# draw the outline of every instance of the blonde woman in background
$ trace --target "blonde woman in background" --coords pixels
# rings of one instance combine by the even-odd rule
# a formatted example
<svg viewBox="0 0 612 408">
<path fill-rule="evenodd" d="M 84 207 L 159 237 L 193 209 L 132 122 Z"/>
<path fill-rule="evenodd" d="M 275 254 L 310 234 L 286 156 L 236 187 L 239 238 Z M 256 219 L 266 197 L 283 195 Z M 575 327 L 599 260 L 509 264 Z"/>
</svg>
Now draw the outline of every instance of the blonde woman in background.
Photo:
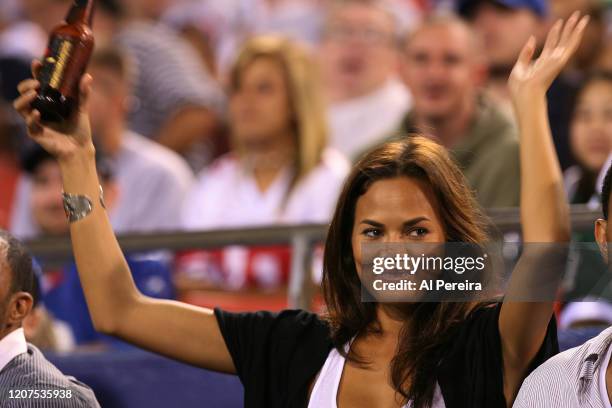
<svg viewBox="0 0 612 408">
<path fill-rule="evenodd" d="M 229 123 L 231 135 L 231 151 L 218 159 L 201 172 L 184 206 L 183 224 L 186 229 L 216 229 L 278 224 L 324 223 L 329 221 L 343 181 L 349 170 L 349 163 L 341 154 L 327 147 L 327 129 L 324 109 L 311 56 L 297 44 L 278 36 L 258 36 L 247 41 L 238 55 L 230 74 L 229 105 Z M 212 257 L 221 263 L 221 267 L 211 268 L 201 255 L 179 260 L 180 269 L 191 271 L 192 275 L 217 274 L 212 279 L 234 288 L 240 288 L 250 282 L 266 286 L 276 286 L 285 280 L 288 267 L 286 250 L 258 253 L 249 252 L 244 248 L 232 248 L 230 252 L 217 253 Z"/>
</svg>

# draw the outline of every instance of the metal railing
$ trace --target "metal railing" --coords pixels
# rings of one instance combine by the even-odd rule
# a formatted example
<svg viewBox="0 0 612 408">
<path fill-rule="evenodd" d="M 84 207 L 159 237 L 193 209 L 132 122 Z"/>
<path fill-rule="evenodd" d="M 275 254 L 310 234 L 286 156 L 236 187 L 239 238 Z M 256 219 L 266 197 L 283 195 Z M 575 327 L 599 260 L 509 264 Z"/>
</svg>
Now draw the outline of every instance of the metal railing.
<svg viewBox="0 0 612 408">
<path fill-rule="evenodd" d="M 118 236 L 118 240 L 123 251 L 127 253 L 132 253 L 162 250 L 176 251 L 198 249 L 210 249 L 233 245 L 290 245 L 292 249 L 291 270 L 288 287 L 288 303 L 290 307 L 307 308 L 310 300 L 310 270 L 312 263 L 313 247 L 325 240 L 328 225 L 303 225 L 279 226 L 194 232 L 167 232 L 140 234 L 130 234 Z M 72 251 L 70 239 L 47 238 L 43 237 L 26 243 L 33 255 L 44 260 L 48 264 L 59 266 L 72 257 Z M 502 234 L 520 230 L 520 216 L 518 208 L 492 210 L 488 212 L 489 218 L 496 231 Z M 572 230 L 576 232 L 591 231 L 595 221 L 600 216 L 600 212 L 591 210 L 584 206 L 572 206 L 571 212 Z"/>
</svg>

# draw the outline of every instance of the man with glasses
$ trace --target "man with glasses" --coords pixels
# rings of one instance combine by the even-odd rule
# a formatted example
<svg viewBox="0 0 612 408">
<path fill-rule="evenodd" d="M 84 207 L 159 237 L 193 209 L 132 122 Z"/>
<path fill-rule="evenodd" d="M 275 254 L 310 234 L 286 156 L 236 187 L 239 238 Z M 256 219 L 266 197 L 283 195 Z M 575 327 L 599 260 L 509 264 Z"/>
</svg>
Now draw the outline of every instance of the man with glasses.
<svg viewBox="0 0 612 408">
<path fill-rule="evenodd" d="M 410 97 L 408 91 L 397 77 L 398 55 L 398 24 L 391 11 L 379 2 L 354 1 L 333 2 L 328 11 L 320 53 L 324 88 L 327 93 L 329 108 L 328 116 L 331 134 L 331 145 L 353 159 L 366 148 L 386 137 L 399 123 L 403 114 L 410 106 Z"/>
</svg>

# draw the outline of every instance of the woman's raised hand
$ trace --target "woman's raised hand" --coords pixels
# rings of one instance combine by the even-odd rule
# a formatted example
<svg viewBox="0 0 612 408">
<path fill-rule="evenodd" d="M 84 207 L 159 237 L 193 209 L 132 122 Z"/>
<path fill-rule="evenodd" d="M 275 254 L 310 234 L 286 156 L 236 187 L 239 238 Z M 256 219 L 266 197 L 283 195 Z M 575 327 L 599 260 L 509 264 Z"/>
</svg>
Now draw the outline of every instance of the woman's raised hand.
<svg viewBox="0 0 612 408">
<path fill-rule="evenodd" d="M 532 60 L 536 46 L 535 37 L 531 36 L 523 48 L 509 77 L 509 88 L 515 108 L 520 108 L 522 104 L 529 104 L 531 98 L 545 94 L 553 81 L 562 70 L 578 47 L 580 43 L 589 19 L 588 15 L 580 17 L 580 12 L 574 12 L 564 24 L 563 20 L 559 20 L 554 24 L 549 32 L 543 49 L 540 55 L 536 60 Z"/>
<path fill-rule="evenodd" d="M 96 150 L 93 146 L 87 110 L 87 105 L 92 79 L 90 75 L 86 74 L 81 79 L 78 112 L 71 122 L 59 124 L 42 123 L 39 111 L 31 107 L 31 103 L 35 99 L 40 83 L 37 79 L 28 79 L 21 82 L 18 86 L 19 96 L 14 102 L 13 106 L 24 119 L 26 123 L 29 136 L 60 161 L 69 160 L 83 154 L 92 158 Z M 37 78 L 42 64 L 35 60 L 32 64 L 32 71 L 34 78 Z"/>
</svg>

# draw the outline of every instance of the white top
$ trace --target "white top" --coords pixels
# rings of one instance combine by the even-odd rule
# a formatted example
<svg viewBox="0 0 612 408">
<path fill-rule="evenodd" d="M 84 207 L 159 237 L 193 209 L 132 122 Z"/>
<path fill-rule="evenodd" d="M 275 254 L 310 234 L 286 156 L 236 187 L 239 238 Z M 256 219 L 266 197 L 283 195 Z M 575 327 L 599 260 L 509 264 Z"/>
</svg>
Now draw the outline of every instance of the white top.
<svg viewBox="0 0 612 408">
<path fill-rule="evenodd" d="M 0 340 L 0 372 L 4 369 L 9 362 L 19 355 L 27 352 L 27 345 L 23 328 L 20 328 L 10 333 Z"/>
<path fill-rule="evenodd" d="M 186 163 L 179 155 L 167 148 L 140 135 L 129 131 L 124 134 L 121 150 L 115 159 L 115 175 L 120 191 L 118 200 L 111 212 L 110 219 L 116 232 L 170 230 L 178 228 L 180 224 L 180 211 L 184 200 L 195 180 L 193 173 Z"/>
<path fill-rule="evenodd" d="M 313 388 L 309 401 L 308 408 L 337 408 L 337 395 L 340 382 L 344 368 L 346 359 L 334 347 L 330 352 L 318 376 Z M 445 408 L 444 401 L 438 384 L 436 383 L 432 408 Z M 413 403 L 409 402 L 402 408 L 411 408 Z M 345 352 L 348 352 L 349 346 L 348 342 L 345 346 Z"/>
<path fill-rule="evenodd" d="M 331 145 L 351 159 L 354 160 L 367 149 L 391 136 L 398 128 L 404 115 L 411 108 L 411 97 L 406 87 L 398 79 L 389 79 L 385 85 L 371 93 L 362 97 L 338 103 L 332 104 L 328 111 L 328 119 L 331 135 Z"/>
<path fill-rule="evenodd" d="M 283 171 L 265 192 L 260 191 L 253 176 L 244 170 L 235 155 L 231 154 L 223 156 L 201 172 L 195 185 L 185 203 L 182 220 L 183 226 L 188 229 L 214 229 L 276 224 L 309 223 L 324 223 L 330 220 L 341 188 L 350 166 L 346 159 L 337 152 L 326 148 L 322 156 L 322 162 L 294 187 L 283 210 L 282 205 L 290 180 L 290 171 Z"/>
<path fill-rule="evenodd" d="M 612 352 L 612 347 L 608 346 L 604 359 L 601 361 L 599 369 L 599 378 L 598 383 L 600 396 L 603 404 L 604 408 L 612 408 L 611 406 L 606 384 L 606 374 L 607 370 L 610 360 Z"/>
<path fill-rule="evenodd" d="M 109 216 L 115 231 L 120 233 L 129 232 L 145 232 L 176 229 L 179 225 L 182 203 L 194 180 L 193 174 L 183 159 L 177 154 L 153 141 L 135 133 L 126 131 L 120 151 L 113 159 L 113 170 L 119 191 L 119 196 L 113 208 L 109 210 Z M 41 233 L 33 218 L 30 203 L 32 185 L 30 177 L 25 174 L 18 182 L 9 229 L 16 237 L 23 239 L 35 237 Z"/>
</svg>

